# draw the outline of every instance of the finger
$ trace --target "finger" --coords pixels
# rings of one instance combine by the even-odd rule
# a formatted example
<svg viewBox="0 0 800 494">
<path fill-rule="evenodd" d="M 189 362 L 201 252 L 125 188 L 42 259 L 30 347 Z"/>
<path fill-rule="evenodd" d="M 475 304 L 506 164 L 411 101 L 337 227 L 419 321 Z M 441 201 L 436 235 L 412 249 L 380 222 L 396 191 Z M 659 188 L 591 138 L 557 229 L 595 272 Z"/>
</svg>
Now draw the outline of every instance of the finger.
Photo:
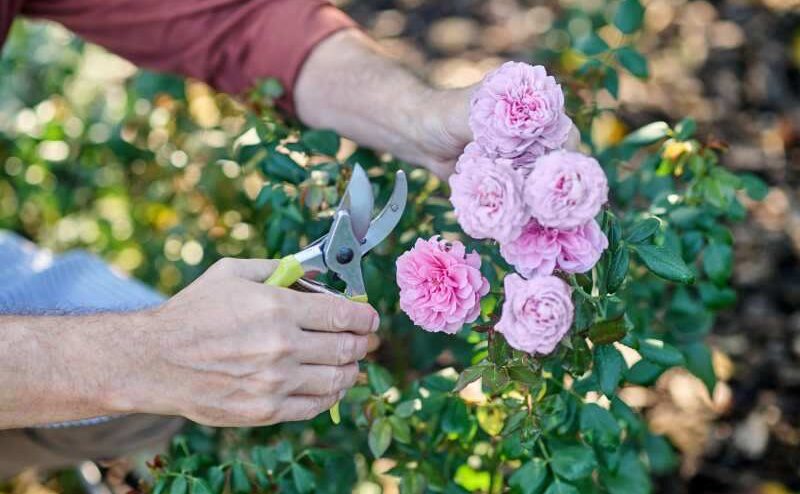
<svg viewBox="0 0 800 494">
<path fill-rule="evenodd" d="M 330 332 L 351 332 L 365 335 L 377 330 L 379 319 L 377 312 L 369 304 L 350 301 L 342 298 L 326 294 L 318 294 L 296 293 L 296 299 L 294 304 L 295 320 L 300 328 L 312 330 Z"/>
<path fill-rule="evenodd" d="M 371 334 L 366 337 L 368 338 L 367 353 L 375 352 L 380 346 L 381 341 L 379 337 L 375 334 Z"/>
<path fill-rule="evenodd" d="M 296 395 L 302 395 L 319 396 L 339 393 L 348 389 L 354 385 L 358 377 L 358 365 L 354 363 L 341 366 L 313 365 L 300 365 L 297 371 L 296 381 L 297 387 L 289 394 Z"/>
<path fill-rule="evenodd" d="M 294 395 L 284 399 L 280 410 L 276 415 L 275 422 L 283 422 L 307 420 L 311 419 L 328 410 L 344 395 L 342 394 L 331 394 L 333 395 L 316 396 Z"/>
<path fill-rule="evenodd" d="M 269 259 L 249 259 L 223 258 L 215 263 L 209 270 L 209 274 L 228 277 L 234 277 L 261 283 L 268 278 L 277 267 L 280 261 Z"/>
<path fill-rule="evenodd" d="M 298 340 L 298 360 L 304 364 L 330 365 L 337 366 L 353 363 L 364 358 L 368 348 L 368 337 L 361 335 L 356 335 L 348 332 L 334 333 L 329 333 L 314 331 L 301 331 Z"/>
</svg>

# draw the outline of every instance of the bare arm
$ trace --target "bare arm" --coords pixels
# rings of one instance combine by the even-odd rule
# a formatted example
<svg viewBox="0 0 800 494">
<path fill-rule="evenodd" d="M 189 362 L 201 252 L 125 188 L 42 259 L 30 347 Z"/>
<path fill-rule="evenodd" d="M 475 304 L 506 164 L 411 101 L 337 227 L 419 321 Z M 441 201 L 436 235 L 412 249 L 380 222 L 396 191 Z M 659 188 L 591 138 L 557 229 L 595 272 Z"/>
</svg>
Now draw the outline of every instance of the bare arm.
<svg viewBox="0 0 800 494">
<path fill-rule="evenodd" d="M 426 167 L 441 176 L 449 175 L 458 156 L 471 138 L 468 122 L 470 88 L 451 90 L 433 89 L 397 62 L 381 52 L 375 43 L 360 31 L 349 29 L 330 36 L 315 47 L 302 68 L 294 89 L 295 105 L 299 117 L 309 126 L 331 128 L 361 144 L 387 151 L 404 160 Z"/>
<path fill-rule="evenodd" d="M 263 285 L 277 261 L 226 259 L 215 264 L 199 279 L 157 309 L 135 313 L 68 317 L 34 317 L 0 316 L 0 428 L 11 428 L 118 413 L 146 413 L 183 416 L 210 426 L 250 426 L 310 418 L 330 407 L 357 380 L 357 361 L 367 353 L 367 335 L 377 329 L 378 317 L 372 307 L 323 294 L 309 294 Z"/>
<path fill-rule="evenodd" d="M 0 404 L 0 428 L 12 428 L 103 415 L 115 411 L 109 402 L 111 387 L 121 362 L 126 359 L 125 352 L 132 345 L 121 345 L 121 339 L 127 328 L 129 336 L 135 332 L 131 326 L 140 324 L 140 317 L 133 315 L 98 314 L 100 315 L 68 317 L 0 316 Z"/>
</svg>

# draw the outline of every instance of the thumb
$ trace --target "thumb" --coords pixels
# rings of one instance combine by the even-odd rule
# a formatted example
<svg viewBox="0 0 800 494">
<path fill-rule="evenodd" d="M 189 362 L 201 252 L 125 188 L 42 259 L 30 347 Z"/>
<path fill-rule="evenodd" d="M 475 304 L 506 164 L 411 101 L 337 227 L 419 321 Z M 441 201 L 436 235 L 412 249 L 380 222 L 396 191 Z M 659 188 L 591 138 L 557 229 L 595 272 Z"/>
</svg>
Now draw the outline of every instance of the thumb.
<svg viewBox="0 0 800 494">
<path fill-rule="evenodd" d="M 223 258 L 215 263 L 209 270 L 209 274 L 216 276 L 239 278 L 260 283 L 266 280 L 278 266 L 279 261 L 270 259 L 249 259 Z"/>
</svg>

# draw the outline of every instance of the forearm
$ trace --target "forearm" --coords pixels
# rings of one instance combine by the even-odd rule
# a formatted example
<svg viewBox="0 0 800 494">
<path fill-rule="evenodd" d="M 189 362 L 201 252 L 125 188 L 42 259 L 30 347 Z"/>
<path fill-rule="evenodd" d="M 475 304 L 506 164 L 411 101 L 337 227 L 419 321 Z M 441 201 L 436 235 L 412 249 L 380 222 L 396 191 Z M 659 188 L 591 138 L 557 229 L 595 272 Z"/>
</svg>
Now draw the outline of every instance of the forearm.
<svg viewBox="0 0 800 494">
<path fill-rule="evenodd" d="M 396 61 L 384 54 L 374 42 L 358 30 L 347 30 L 335 34 L 318 44 L 302 67 L 294 89 L 296 110 L 300 119 L 309 126 L 333 129 L 360 144 L 393 153 L 400 158 L 431 168 L 437 155 L 448 158 L 452 148 L 462 147 L 469 138 L 469 131 L 466 125 L 468 110 L 468 89 L 453 91 L 443 91 L 432 88 Z"/>
<path fill-rule="evenodd" d="M 140 318 L 135 314 L 98 314 L 85 316 L 0 316 L 0 428 L 13 428 L 118 413 L 124 410 L 125 376 L 131 369 L 130 363 L 141 348 L 135 340 Z"/>
</svg>

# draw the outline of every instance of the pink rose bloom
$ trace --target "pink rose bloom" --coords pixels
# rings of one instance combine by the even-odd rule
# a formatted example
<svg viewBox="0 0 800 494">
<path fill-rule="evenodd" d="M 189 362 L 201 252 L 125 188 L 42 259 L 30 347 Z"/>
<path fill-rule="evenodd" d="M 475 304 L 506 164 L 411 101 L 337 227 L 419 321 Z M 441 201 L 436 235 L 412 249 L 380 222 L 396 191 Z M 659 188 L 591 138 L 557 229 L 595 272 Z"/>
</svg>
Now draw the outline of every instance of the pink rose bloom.
<svg viewBox="0 0 800 494">
<path fill-rule="evenodd" d="M 465 147 L 462 153 L 458 159 L 456 163 L 455 170 L 456 173 L 459 173 L 463 167 L 463 163 L 468 163 L 473 161 L 478 158 L 482 157 L 486 157 L 481 148 L 473 140 Z M 465 166 L 469 166 L 468 164 Z"/>
<path fill-rule="evenodd" d="M 459 331 L 463 325 L 474 321 L 480 313 L 480 300 L 489 290 L 489 283 L 480 271 L 481 259 L 477 253 L 467 253 L 463 244 L 457 241 L 447 242 L 435 236 L 428 240 L 418 239 L 413 248 L 401 255 L 396 261 L 397 273 L 397 283 L 400 289 L 400 307 L 410 318 L 417 325 L 428 331 L 453 334 Z"/>
<path fill-rule="evenodd" d="M 608 246 L 607 238 L 595 220 L 591 220 L 587 223 L 574 229 L 559 232 L 558 239 L 561 249 L 557 259 L 557 264 L 560 269 L 568 273 L 583 273 L 592 269 L 597 263 L 603 252 Z"/>
<path fill-rule="evenodd" d="M 502 310 L 502 316 L 495 329 L 502 334 L 513 348 L 533 354 L 550 354 L 569 330 L 573 322 L 574 312 L 570 288 L 562 279 L 552 276 L 542 276 L 526 280 L 516 274 L 510 274 L 504 278 L 505 300 Z"/>
<path fill-rule="evenodd" d="M 451 195 L 450 200 L 454 208 L 455 215 L 463 230 L 472 237 L 477 239 L 492 238 L 501 242 L 511 241 L 519 235 L 528 218 L 522 195 L 523 177 L 512 169 L 510 160 L 502 159 L 493 159 L 478 155 L 464 155 L 458 162 L 459 172 L 450 177 Z"/>
<path fill-rule="evenodd" d="M 531 215 L 543 225 L 564 230 L 574 228 L 584 224 L 595 217 L 608 199 L 608 185 L 606 176 L 596 159 L 580 153 L 560 150 L 552 152 L 538 159 L 535 165 L 535 172 L 529 175 L 525 183 L 525 200 Z"/>
<path fill-rule="evenodd" d="M 551 150 L 561 148 L 567 140 L 572 123 L 564 110 L 564 96 L 560 86 L 552 76 L 548 76 L 544 67 L 515 62 L 507 62 L 499 68 L 488 74 L 472 95 L 469 123 L 476 142 L 492 156 L 512 158 L 527 154 L 531 159 L 540 156 Z"/>
<path fill-rule="evenodd" d="M 500 245 L 500 252 L 504 259 L 512 265 L 523 276 L 528 278 L 538 275 L 548 275 L 552 274 L 561 250 L 558 230 L 541 226 L 537 221 L 532 219 L 526 225 L 517 239 Z"/>
</svg>

